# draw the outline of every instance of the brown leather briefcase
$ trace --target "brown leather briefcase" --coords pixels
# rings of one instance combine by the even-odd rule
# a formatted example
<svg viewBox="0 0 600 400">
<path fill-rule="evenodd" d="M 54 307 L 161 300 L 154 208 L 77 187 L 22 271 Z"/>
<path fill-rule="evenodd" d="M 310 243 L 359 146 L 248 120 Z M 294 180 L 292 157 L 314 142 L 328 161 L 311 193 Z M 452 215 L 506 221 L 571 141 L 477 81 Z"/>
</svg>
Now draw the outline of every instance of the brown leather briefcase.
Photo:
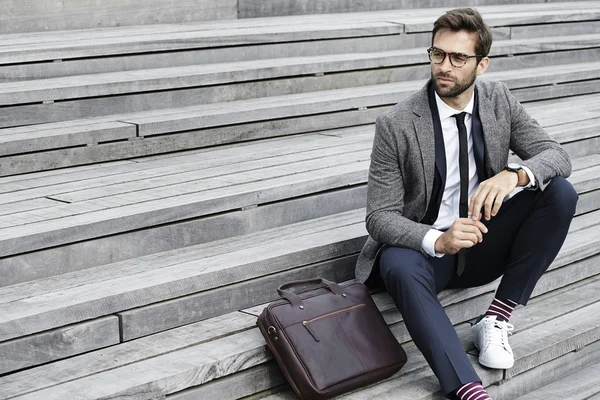
<svg viewBox="0 0 600 400">
<path fill-rule="evenodd" d="M 303 399 L 325 399 L 389 377 L 399 370 L 407 362 L 406 354 L 389 329 L 364 285 L 356 282 L 340 285 L 320 278 L 285 283 L 277 289 L 282 299 L 269 304 L 260 315 L 257 322 L 261 332 L 280 367 L 296 393 Z M 298 295 L 287 289 L 293 286 L 320 282 L 327 286 Z"/>
</svg>

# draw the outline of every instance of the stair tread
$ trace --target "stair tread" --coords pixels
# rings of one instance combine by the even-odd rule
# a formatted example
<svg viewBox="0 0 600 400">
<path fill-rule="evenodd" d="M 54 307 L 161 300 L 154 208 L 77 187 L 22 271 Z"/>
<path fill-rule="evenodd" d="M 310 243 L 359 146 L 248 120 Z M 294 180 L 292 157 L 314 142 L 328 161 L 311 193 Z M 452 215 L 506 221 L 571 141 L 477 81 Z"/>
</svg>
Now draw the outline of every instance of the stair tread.
<svg viewBox="0 0 600 400">
<path fill-rule="evenodd" d="M 600 397 L 600 387 L 598 387 L 597 380 L 600 375 L 600 362 L 588 367 L 583 370 L 571 375 L 565 377 L 551 384 L 517 398 L 516 400 L 561 400 L 565 399 L 572 400 L 592 400 Z"/>
<path fill-rule="evenodd" d="M 2 83 L 0 85 L 0 105 L 12 105 L 53 100 L 75 99 L 88 97 L 137 93 L 147 91 L 166 90 L 265 79 L 275 79 L 284 77 L 337 72 L 415 64 L 429 62 L 424 48 L 409 49 L 377 53 L 349 54 L 337 54 L 318 56 L 295 57 L 173 67 L 103 73 Z M 496 41 L 490 55 L 501 55 L 556 50 L 595 47 L 600 43 L 600 34 L 579 35 Z M 2 135 L 0 141 L 11 139 Z"/>
<path fill-rule="evenodd" d="M 161 50 L 220 46 L 225 45 L 256 44 L 257 40 L 267 43 L 276 41 L 299 40 L 351 36 L 368 34 L 402 33 L 406 26 L 408 31 L 430 31 L 434 16 L 440 15 L 446 9 L 423 9 L 333 14 L 313 16 L 300 16 L 259 18 L 254 21 L 227 21 L 132 27 L 96 29 L 32 34 L 9 34 L 0 36 L 0 59 L 2 63 L 35 61 Z M 582 2 L 550 3 L 543 8 L 537 4 L 490 6 L 477 7 L 490 26 L 510 24 L 512 20 L 521 24 L 542 23 L 552 21 L 597 19 L 600 10 L 595 1 Z M 263 35 L 267 31 L 277 35 Z M 160 31 L 160 40 L 155 34 Z"/>
<path fill-rule="evenodd" d="M 233 322 L 233 314 L 202 322 L 73 358 L 0 378 L 0 393 L 7 397 L 33 391 L 28 398 L 54 398 L 58 396 L 77 396 L 72 398 L 89 398 L 120 394 L 132 395 L 151 386 L 154 394 L 167 394 L 223 376 L 237 372 L 269 360 L 270 356 L 265 350 L 264 340 L 256 328 L 251 328 L 256 318 L 239 312 L 242 321 Z M 516 309 L 513 315 L 518 330 L 511 338 L 518 364 L 531 359 L 531 335 L 539 335 L 538 343 L 551 343 L 557 340 L 570 343 L 571 339 L 584 337 L 587 331 L 600 329 L 599 297 L 600 279 L 584 285 L 578 285 L 578 289 L 587 295 L 583 297 L 573 290 L 547 294 L 533 300 L 528 307 Z M 432 374 L 425 366 L 425 361 L 415 350 L 411 343 L 404 346 L 411 355 L 409 363 L 398 375 L 378 385 L 352 393 L 347 397 L 353 399 L 376 395 L 383 396 L 401 385 L 416 381 L 419 393 L 426 389 L 428 396 L 439 391 L 439 386 L 431 384 Z M 541 345 L 537 353 L 547 358 L 555 358 L 569 351 L 571 344 L 557 352 Z M 462 324 L 457 328 L 463 342 L 471 349 L 468 325 Z M 483 371 L 487 385 L 502 378 L 501 371 Z M 219 332 L 223 332 L 222 325 L 228 323 L 226 318 L 230 318 L 232 334 L 218 339 Z M 561 332 L 546 327 L 571 326 L 575 328 Z M 395 393 L 410 396 L 413 391 L 409 388 Z M 425 389 L 416 378 L 423 378 L 429 387 Z M 211 342 L 209 330 L 214 330 L 218 333 Z M 276 395 L 268 398 L 273 400 L 287 397 Z M 39 380 L 31 381 L 31 376 L 44 377 Z M 587 314 L 592 318 L 580 318 Z M 589 336 L 582 341 L 590 342 Z M 110 384 L 115 380 L 120 383 Z"/>
</svg>

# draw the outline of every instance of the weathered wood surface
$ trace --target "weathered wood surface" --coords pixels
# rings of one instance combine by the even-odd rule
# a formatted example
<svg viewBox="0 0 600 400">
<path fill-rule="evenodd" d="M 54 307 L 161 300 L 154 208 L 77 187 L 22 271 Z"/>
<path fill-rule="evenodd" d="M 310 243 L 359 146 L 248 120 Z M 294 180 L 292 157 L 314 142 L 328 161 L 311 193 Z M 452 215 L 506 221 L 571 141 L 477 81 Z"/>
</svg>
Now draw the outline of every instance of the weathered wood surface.
<svg viewBox="0 0 600 400">
<path fill-rule="evenodd" d="M 238 18 L 237 1 L 233 0 L 220 1 L 208 0 L 185 0 L 181 1 L 165 0 L 148 0 L 141 4 L 124 2 L 85 0 L 73 0 L 47 4 L 32 0 L 1 0 L 0 7 L 4 12 L 0 15 L 0 33 L 31 32 L 108 27 L 164 23 L 177 23 L 194 21 Z"/>
<path fill-rule="evenodd" d="M 176 89 L 287 77 L 346 72 L 375 68 L 387 68 L 418 64 L 428 64 L 426 52 L 421 48 L 393 52 L 379 53 L 317 56 L 307 58 L 283 58 L 268 60 L 260 60 L 222 64 L 193 65 L 189 66 L 140 70 L 27 81 L 0 84 L 0 105 L 12 105 L 53 100 L 77 99 L 81 98 Z M 600 35 L 583 35 L 558 37 L 499 41 L 494 44 L 492 55 L 521 54 L 597 47 L 600 42 Z M 289 93 L 297 92 L 299 88 L 289 87 Z M 407 76 L 398 76 L 398 80 L 407 80 Z M 341 82 L 335 86 L 344 87 Z M 369 84 L 383 83 L 374 81 Z M 327 88 L 321 83 L 322 90 Z M 230 95 L 232 101 L 237 98 Z M 218 98 L 211 102 L 219 102 Z"/>
<path fill-rule="evenodd" d="M 596 225 L 600 224 L 600 210 L 597 210 L 586 214 L 585 218 L 575 218 L 571 225 L 571 231 L 575 231 L 583 229 Z"/>
<path fill-rule="evenodd" d="M 241 235 L 245 235 L 262 230 L 294 223 L 363 207 L 366 196 L 366 187 L 362 186 L 318 195 L 231 212 L 221 215 L 145 229 L 68 245 L 0 259 L 0 286 L 6 286 L 112 263 L 156 253 Z M 145 246 L 138 246 L 143 242 Z"/>
<path fill-rule="evenodd" d="M 600 373 L 600 364 L 585 365 L 580 365 L 580 371 L 576 371 L 562 379 L 558 379 L 547 385 L 516 400 L 557 400 L 561 399 L 578 400 L 586 400 L 591 398 L 595 395 L 600 395 L 600 389 L 597 384 Z M 566 366 L 573 362 L 577 364 L 582 364 L 581 361 L 583 350 L 573 354 L 569 363 L 565 360 L 559 359 Z"/>
<path fill-rule="evenodd" d="M 127 341 L 219 315 L 256 304 L 279 299 L 276 290 L 279 285 L 284 282 L 311 278 L 317 276 L 337 282 L 353 278 L 357 255 L 353 255 L 300 268 L 295 268 L 289 271 L 273 274 L 255 280 L 242 282 L 217 289 L 132 310 L 118 313 L 121 322 L 123 340 Z M 361 246 L 356 246 L 353 250 L 357 250 Z M 365 240 L 360 240 L 361 245 Z"/>
<path fill-rule="evenodd" d="M 81 286 L 80 277 L 87 275 L 92 276 L 89 271 L 83 271 L 79 274 L 74 274 L 72 281 L 80 285 L 71 287 L 62 279 L 65 290 L 60 292 L 60 300 L 66 308 L 62 309 L 67 314 L 62 317 L 55 315 L 60 307 L 55 298 L 56 296 L 52 294 L 52 290 L 59 290 L 53 279 L 46 282 L 49 291 L 47 295 L 40 294 L 40 287 L 34 287 L 32 294 L 37 294 L 39 299 L 48 298 L 46 305 L 42 308 L 42 304 L 36 302 L 35 310 L 31 310 L 27 304 L 31 303 L 31 299 L 22 304 L 23 310 L 26 314 L 33 312 L 33 314 L 28 316 L 14 312 L 18 309 L 16 301 L 11 303 L 10 310 L 16 319 L 12 322 L 21 321 L 19 324 L 23 329 L 24 325 L 28 325 L 27 329 L 49 329 L 60 325 L 77 321 L 69 320 L 61 320 L 61 318 L 72 318 L 76 313 L 80 319 L 91 318 L 108 313 L 140 306 L 162 299 L 164 300 L 192 293 L 210 288 L 206 286 L 206 275 L 199 273 L 197 265 L 198 261 L 187 261 L 188 264 L 181 264 L 182 260 L 176 261 L 177 257 L 170 263 L 174 263 L 174 267 L 165 268 L 152 272 L 153 265 L 157 264 L 156 262 L 148 264 L 133 262 L 130 274 L 137 273 L 140 278 L 140 269 L 147 271 L 148 276 L 147 280 L 140 280 L 138 277 L 138 284 L 143 285 L 137 289 L 129 284 L 130 279 L 125 276 L 124 265 L 117 265 L 120 276 L 110 282 L 110 288 L 102 281 L 93 284 L 95 278 L 91 278 L 90 285 Z M 595 254 L 596 248 L 595 244 L 597 233 L 594 234 L 596 227 L 592 227 L 585 230 L 575 232 L 569 236 L 563 249 L 553 264 L 554 268 L 558 266 L 567 264 Z M 342 256 L 359 250 L 364 236 L 364 228 L 361 221 L 355 225 L 349 225 L 348 228 L 338 228 L 326 234 L 329 235 L 337 230 L 337 243 L 347 240 L 351 243 L 355 240 L 356 244 L 352 250 L 347 250 L 333 248 L 336 251 L 343 251 L 336 256 Z M 323 249 L 323 239 L 317 235 L 314 242 L 308 239 L 311 236 L 301 236 L 302 247 L 307 249 L 307 253 L 312 257 L 316 257 L 313 262 L 319 262 L 321 254 L 313 246 L 319 246 Z M 14 300 L 26 296 L 27 288 L 16 288 L 8 288 L 3 291 L 3 301 L 9 301 L 11 291 L 17 296 Z M 76 299 L 82 290 L 86 293 L 91 292 L 96 293 L 94 299 L 88 297 L 82 302 L 71 303 L 70 298 Z M 249 249 L 240 251 L 245 254 L 239 257 L 249 262 L 256 256 L 254 247 Z M 218 256 L 212 261 L 216 265 L 222 262 L 237 253 L 227 253 L 222 256 Z M 181 291 L 182 289 L 179 283 L 183 277 L 182 273 L 187 276 L 187 293 Z M 191 260 L 196 257 L 193 252 L 187 252 L 183 255 Z M 24 324 L 22 318 L 30 318 L 32 322 L 31 324 Z M 290 238 L 285 245 L 290 247 L 294 242 Z M 193 275 L 198 282 L 193 285 L 190 279 Z M 93 310 L 89 310 L 88 307 L 90 301 L 94 303 Z M 124 303 L 120 303 L 116 301 L 119 295 L 123 299 Z M 167 284 L 164 280 L 167 275 L 172 283 Z M 110 310 L 104 308 L 107 301 L 110 303 Z M 355 212 L 348 214 L 351 218 L 357 218 L 352 216 L 358 214 Z M 90 289 L 95 285 L 100 285 L 98 289 Z M 171 289 L 166 290 L 167 286 L 164 285 L 173 285 Z M 359 210 L 360 219 L 362 219 L 363 212 Z M 103 273 L 110 274 L 103 270 L 99 276 L 104 276 Z M 114 290 L 122 291 L 121 295 L 117 294 Z M 46 326 L 49 323 L 54 324 L 58 323 L 59 325 Z M 280 268 L 286 268 L 281 266 L 286 264 L 276 264 Z M 135 297 L 130 294 L 137 290 Z M 166 257 L 163 256 L 161 262 L 165 261 Z M 308 257 L 304 261 L 311 262 Z M 116 282 L 124 281 L 121 285 Z M 106 290 L 114 293 L 110 295 Z M 189 268 L 185 268 L 184 265 L 189 265 Z M 270 273 L 274 272 L 267 267 Z M 115 309 L 117 302 L 120 305 Z M 204 285 L 202 289 L 198 284 Z M 9 323 L 10 318 L 4 322 Z M 49 316 L 54 314 L 54 319 Z M 284 247 L 277 251 L 283 251 Z M 24 330 L 23 335 L 27 332 L 32 333 Z M 354 232 L 355 226 L 358 231 Z M 154 273 L 157 279 L 153 278 Z M 274 246 L 270 244 L 266 247 Z M 266 254 L 271 254 L 266 250 Z M 217 245 L 214 249 L 218 249 Z M 210 267 L 207 271 L 211 271 Z M 68 295 L 69 291 L 72 295 Z M 289 260 L 289 253 L 287 256 Z M 91 315 L 90 312 L 95 314 Z"/>
<path fill-rule="evenodd" d="M 59 39 L 52 43 L 9 44 L 0 48 L 0 64 L 9 64 L 40 61 L 127 54 L 170 51 L 177 50 L 210 48 L 264 43 L 265 44 L 354 37 L 360 36 L 397 35 L 404 32 L 402 25 L 385 22 L 373 22 L 365 21 L 361 23 L 345 23 L 333 22 L 329 24 L 294 24 L 279 26 L 264 26 L 234 29 L 195 29 L 191 26 L 185 31 L 166 32 L 159 35 L 153 33 L 125 36 L 91 38 L 69 41 Z M 5 37 L 6 41 L 11 37 Z"/>
<path fill-rule="evenodd" d="M 583 22 L 576 22 L 565 24 L 551 24 L 524 26 L 511 26 L 511 38 L 516 39 L 548 36 L 567 35 L 573 35 L 592 34 L 600 32 L 600 26 L 597 21 L 585 21 Z"/>
<path fill-rule="evenodd" d="M 235 312 L 147 337 L 83 355 L 12 374 L 0 377 L 0 395 L 4 398 L 9 398 L 34 392 L 49 387 L 93 375 L 172 352 L 212 341 L 236 333 L 255 328 L 256 318 L 240 312 Z"/>
<path fill-rule="evenodd" d="M 49 293 L 76 288 L 82 284 L 101 283 L 109 279 L 144 273 L 158 272 L 163 268 L 184 264 L 193 264 L 207 258 L 227 255 L 245 248 L 249 251 L 254 248 L 295 238 L 299 240 L 306 235 L 315 235 L 320 232 L 325 234 L 333 229 L 340 230 L 349 226 L 351 231 L 364 219 L 364 210 L 357 209 L 343 213 L 326 216 L 285 226 L 268 229 L 236 237 L 235 242 L 229 238 L 163 252 L 88 269 L 42 280 L 38 280 L 34 283 L 25 283 L 0 289 L 2 296 L 1 303 L 7 303 Z M 242 260 L 229 260 L 235 264 L 244 262 Z M 220 269 L 215 264 L 215 269 Z"/>
<path fill-rule="evenodd" d="M 360 161 L 349 164 L 303 172 L 293 171 L 293 165 L 288 166 L 285 171 L 287 175 L 215 189 L 198 192 L 191 183 L 180 192 L 175 185 L 169 190 L 159 190 L 152 194 L 146 195 L 140 192 L 129 194 L 114 198 L 100 199 L 52 208 L 53 214 L 49 215 L 46 211 L 42 215 L 28 214 L 29 224 L 2 229 L 0 234 L 2 245 L 2 256 L 17 254 L 25 251 L 49 247 L 97 237 L 215 213 L 258 205 L 363 183 L 366 179 L 368 161 Z M 9 219 L 2 217 L 5 224 L 22 224 L 16 213 Z M 54 219 L 48 222 L 49 217 Z"/>
<path fill-rule="evenodd" d="M 600 339 L 600 302 L 580 308 L 556 320 L 539 324 L 527 330 L 527 335 L 522 336 L 516 335 L 512 336 L 511 345 L 515 352 L 519 351 L 519 357 L 513 368 L 505 372 L 506 378 L 510 378 L 551 360 L 557 357 L 582 348 Z"/>
<path fill-rule="evenodd" d="M 401 8 L 407 13 L 415 13 L 422 12 L 421 8 L 445 7 L 450 8 L 465 6 L 477 6 L 477 8 L 493 10 L 498 7 L 498 1 L 482 0 L 477 0 L 469 2 L 461 0 L 442 1 L 436 0 L 428 0 L 416 2 L 412 0 L 381 0 L 366 2 L 349 2 L 341 0 L 326 1 L 320 0 L 315 1 L 301 0 L 297 1 L 282 0 L 265 3 L 258 0 L 240 0 L 239 5 L 239 18 L 271 17 L 285 15 L 293 15 L 352 12 L 353 13 L 384 10 L 388 13 L 392 13 Z M 544 4 L 551 8 L 565 5 L 561 4 L 555 5 L 551 3 L 535 0 L 528 2 L 526 9 L 541 9 L 540 4 Z M 514 1 L 503 2 L 503 6 L 510 9 Z M 580 3 L 573 3 L 575 8 Z"/>
<path fill-rule="evenodd" d="M 118 317 L 110 316 L 95 320 L 65 327 L 0 343 L 0 375 L 33 366 L 114 345 L 120 343 Z"/>
<path fill-rule="evenodd" d="M 558 296 L 556 293 L 550 293 L 537 301 L 532 301 L 530 305 L 524 308 L 518 308 L 515 312 L 515 319 L 518 315 L 524 322 L 519 324 L 519 330 L 516 335 L 512 337 L 512 341 L 520 335 L 527 335 L 528 330 L 524 330 L 527 325 L 533 325 L 539 322 L 536 318 L 543 320 L 556 321 L 556 317 L 563 314 L 567 310 L 574 310 L 581 307 L 579 302 L 589 300 L 584 296 L 579 296 L 573 291 L 561 291 Z M 411 382 L 407 385 L 417 391 L 416 393 L 422 393 L 425 389 L 423 385 L 434 392 L 440 389 L 437 383 L 431 375 L 431 371 L 420 369 L 425 365 L 422 357 L 419 361 L 419 355 L 415 351 L 414 346 L 407 345 L 407 350 L 411 355 L 409 364 L 402 370 L 400 374 L 406 374 L 411 373 L 407 376 L 403 376 L 393 378 L 389 381 L 365 390 L 366 395 L 371 394 L 371 390 L 375 390 L 379 393 L 386 393 L 391 387 L 396 388 L 400 385 L 405 385 L 407 380 L 414 382 L 412 377 L 419 374 L 419 371 L 427 371 L 428 376 L 432 377 L 419 382 L 413 387 Z M 75 387 L 83 385 L 91 385 L 96 386 L 96 380 L 100 375 L 100 382 L 104 382 L 105 377 L 103 373 L 91 375 L 84 379 L 78 379 L 56 387 L 32 393 L 32 396 L 26 398 L 41 398 L 42 394 L 46 396 L 59 394 L 72 393 L 76 390 Z M 136 345 L 140 349 L 144 349 L 144 354 L 148 355 L 147 351 L 154 351 L 155 348 L 161 348 L 163 351 L 168 352 L 169 347 L 143 345 L 145 341 L 149 341 L 156 337 L 161 337 L 161 335 L 166 338 L 171 337 L 172 339 L 184 337 L 196 338 L 196 334 L 191 333 L 191 327 L 199 326 L 203 323 L 199 323 L 161 334 L 130 342 L 122 346 L 132 346 Z M 154 383 L 146 383 L 145 388 L 150 387 L 155 390 L 160 387 L 161 389 L 167 387 L 171 390 L 177 391 L 180 386 L 174 387 L 170 385 L 179 385 L 182 383 L 178 378 L 173 381 L 160 380 L 158 386 Z M 485 371 L 478 367 L 476 368 L 480 371 L 485 383 L 489 385 L 502 379 L 502 371 L 495 371 L 490 375 L 491 371 Z M 471 347 L 469 343 L 470 330 L 468 323 L 457 328 L 461 332 L 461 337 L 467 347 Z M 588 293 L 593 296 L 598 296 L 598 290 L 593 285 L 583 286 L 579 285 L 578 290 L 584 290 L 584 294 Z M 21 382 L 25 383 L 27 374 L 35 373 L 35 370 L 31 370 L 20 373 Z M 205 326 L 211 326 L 213 330 L 216 327 L 221 327 L 221 324 L 209 323 L 214 320 L 204 322 Z M 81 362 L 85 362 L 85 358 L 91 355 L 86 355 L 76 358 Z M 183 336 L 181 332 L 186 329 L 192 334 Z M 565 298 L 562 302 L 560 297 L 565 295 L 571 296 L 572 300 Z M 2 383 L 1 388 L 12 388 L 8 386 L 0 379 Z M 137 371 L 138 362 L 130 365 Z M 145 366 L 141 369 L 141 374 L 147 374 Z M 249 316 L 248 322 L 255 321 L 255 317 Z M 189 344 L 179 343 L 181 347 L 189 347 Z M 250 348 L 246 348 L 246 352 L 255 352 Z M 41 388 L 45 386 L 36 384 L 35 388 Z M 264 347 L 264 341 L 260 337 L 257 342 L 262 342 Z M 247 359 L 245 355 L 239 354 L 237 356 Z M 236 372 L 229 369 L 226 374 Z M 128 395 L 133 395 L 134 392 L 127 391 Z M 108 362 L 111 357 L 103 357 Z M 238 370 L 243 370 L 246 366 L 241 366 Z M 63 361 L 62 364 L 66 366 L 68 361 Z M 120 350 L 120 347 L 115 347 L 114 351 Z M 554 302 L 548 307 L 548 301 Z M 164 372 L 164 375 L 168 375 L 172 372 Z M 397 392 L 400 393 L 405 393 L 404 389 Z M 155 379 L 162 379 L 154 374 Z M 266 358 L 261 363 L 268 359 L 268 355 L 265 354 Z M 125 347 L 122 354 L 129 354 L 125 352 Z M 555 302 L 558 307 L 552 306 Z M 550 315 L 546 312 L 551 309 Z M 39 367 L 42 368 L 47 368 L 51 366 Z M 595 282 L 595 286 L 598 286 L 598 282 Z M 179 330 L 180 334 L 174 334 Z M 236 343 L 240 341 L 236 337 Z M 6 379 L 12 378 L 9 375 Z M 137 376 L 133 379 L 137 381 Z M 132 389 L 122 389 L 126 391 Z M 182 359 L 180 356 L 176 359 Z M 88 361 L 86 365 L 90 366 Z M 160 369 L 155 372 L 164 370 Z M 64 379 L 69 375 L 65 375 Z M 172 378 L 164 378 L 169 380 Z M 13 390 L 16 386 L 12 386 Z M 158 365 L 154 363 L 151 365 Z M 408 392 L 414 394 L 415 392 Z M 476 363 L 475 359 L 472 360 Z M 129 370 L 128 367 L 124 367 Z"/>
<path fill-rule="evenodd" d="M 555 393 L 561 393 L 561 397 L 554 397 L 550 394 L 546 393 L 549 397 L 536 397 L 537 389 L 544 390 L 542 387 L 556 381 L 561 381 L 561 378 L 568 380 L 570 376 L 572 379 L 586 373 L 589 368 L 594 369 L 594 365 L 598 360 L 600 356 L 600 342 L 595 342 L 578 351 L 569 353 L 508 380 L 504 380 L 500 385 L 487 387 L 487 389 L 494 399 L 501 400 L 555 400 L 559 399 L 578 400 L 590 400 L 595 398 L 584 397 L 580 398 L 567 395 L 559 388 Z M 588 379 L 580 389 L 591 386 L 597 388 L 597 381 L 598 371 L 595 370 L 596 374 L 593 379 Z"/>
<path fill-rule="evenodd" d="M 274 360 L 266 363 L 235 374 L 200 385 L 166 397 L 171 400 L 226 399 L 237 399 L 267 390 L 287 383 L 286 379 Z"/>
<path fill-rule="evenodd" d="M 137 35 L 134 28 L 106 29 L 95 30 L 96 34 L 90 38 L 90 32 L 70 32 L 47 35 L 5 35 L 4 41 L 16 44 L 12 47 L 4 46 L 3 63 L 47 60 L 110 54 L 137 53 L 147 51 L 158 51 L 170 48 L 179 49 L 246 44 L 250 43 L 309 40 L 355 36 L 370 36 L 378 34 L 400 33 L 404 31 L 404 20 L 429 14 L 430 23 L 412 28 L 417 30 L 427 28 L 445 9 L 424 9 L 413 13 L 406 10 L 383 13 L 364 13 L 329 16 L 284 17 L 271 19 L 269 23 L 260 22 L 242 23 L 235 21 L 225 21 L 221 23 L 205 23 L 187 24 L 183 26 L 165 25 L 154 27 L 142 27 Z M 500 8 L 494 6 L 479 8 L 487 21 L 494 26 L 498 24 L 507 25 L 512 20 L 522 23 L 538 23 L 569 20 L 571 21 L 597 19 L 593 2 L 578 2 L 581 11 L 575 11 L 563 5 L 546 5 L 546 9 L 536 9 L 528 5 L 504 5 Z M 220 31 L 218 35 L 210 36 L 209 29 Z M 314 33 L 306 35 L 306 29 L 312 25 Z M 155 35 L 157 28 L 162 30 L 160 38 Z M 365 28 L 379 29 L 379 31 L 365 32 Z M 70 37 L 77 37 L 75 44 L 71 44 Z M 509 12 L 508 18 L 501 13 Z"/>
<path fill-rule="evenodd" d="M 0 130 L 0 156 L 26 153 L 45 150 L 84 145 L 92 145 L 104 142 L 122 140 L 136 137 L 136 127 L 131 124 L 122 123 L 115 121 L 106 123 L 92 124 L 88 124 L 83 126 L 62 128 L 30 129 L 25 132 L 18 132 L 19 128 L 15 129 L 6 129 Z"/>
<path fill-rule="evenodd" d="M 245 162 L 274 157 L 284 157 L 291 154 L 317 150 L 371 140 L 373 135 L 373 125 L 363 127 L 355 127 L 343 129 L 324 130 L 316 134 L 310 134 L 280 138 L 262 142 L 241 143 L 207 149 L 193 150 L 187 152 L 135 159 L 130 162 L 121 162 L 102 164 L 95 167 L 76 167 L 65 170 L 42 172 L 14 177 L 0 177 L 0 192 L 3 196 L 0 202 L 5 203 L 59 194 L 75 190 L 82 186 L 90 188 L 137 179 L 140 180 L 195 168 L 200 169 L 222 167 L 239 162 Z"/>
<path fill-rule="evenodd" d="M 100 281 L 76 286 L 71 288 L 0 305 L 2 312 L 0 319 L 0 340 L 6 340 L 43 330 L 156 302 L 183 296 L 216 287 L 296 267 L 299 262 L 305 265 L 358 252 L 362 246 L 366 235 L 363 224 L 354 224 L 354 230 L 339 228 L 319 233 L 289 239 L 280 242 L 274 241 L 253 247 L 244 248 L 219 255 L 136 274 L 113 277 L 110 281 Z"/>
</svg>

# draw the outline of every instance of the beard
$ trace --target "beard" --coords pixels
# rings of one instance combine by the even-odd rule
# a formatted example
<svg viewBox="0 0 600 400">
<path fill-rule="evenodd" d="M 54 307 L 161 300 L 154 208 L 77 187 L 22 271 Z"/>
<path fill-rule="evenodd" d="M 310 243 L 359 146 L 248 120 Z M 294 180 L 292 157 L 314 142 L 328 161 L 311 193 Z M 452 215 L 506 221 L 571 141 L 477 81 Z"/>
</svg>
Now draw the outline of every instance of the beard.
<svg viewBox="0 0 600 400">
<path fill-rule="evenodd" d="M 472 74 L 468 76 L 462 80 L 457 80 L 457 78 L 452 76 L 449 74 L 439 73 L 435 75 L 431 71 L 431 79 L 433 83 L 435 91 L 440 98 L 451 98 L 456 97 L 465 92 L 468 88 L 472 86 L 475 81 L 477 76 L 476 69 L 474 69 Z M 439 77 L 452 80 L 455 84 L 453 85 L 444 84 L 440 85 L 437 80 L 438 76 Z"/>
</svg>

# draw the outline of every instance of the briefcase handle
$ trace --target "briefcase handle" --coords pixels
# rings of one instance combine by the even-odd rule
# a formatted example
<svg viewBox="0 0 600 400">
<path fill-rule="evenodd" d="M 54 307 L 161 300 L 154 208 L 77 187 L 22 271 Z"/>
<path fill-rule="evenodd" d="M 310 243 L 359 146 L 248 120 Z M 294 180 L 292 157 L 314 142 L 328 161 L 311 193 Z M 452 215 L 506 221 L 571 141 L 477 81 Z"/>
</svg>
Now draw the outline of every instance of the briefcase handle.
<svg viewBox="0 0 600 400">
<path fill-rule="evenodd" d="M 298 307 L 303 308 L 303 303 L 301 299 L 295 292 L 291 291 L 285 289 L 295 286 L 306 284 L 323 284 L 327 286 L 330 291 L 337 295 L 345 295 L 341 287 L 334 282 L 327 280 L 323 278 L 313 278 L 309 279 L 293 281 L 280 285 L 277 291 L 281 298 L 288 300 L 293 307 Z"/>
</svg>

